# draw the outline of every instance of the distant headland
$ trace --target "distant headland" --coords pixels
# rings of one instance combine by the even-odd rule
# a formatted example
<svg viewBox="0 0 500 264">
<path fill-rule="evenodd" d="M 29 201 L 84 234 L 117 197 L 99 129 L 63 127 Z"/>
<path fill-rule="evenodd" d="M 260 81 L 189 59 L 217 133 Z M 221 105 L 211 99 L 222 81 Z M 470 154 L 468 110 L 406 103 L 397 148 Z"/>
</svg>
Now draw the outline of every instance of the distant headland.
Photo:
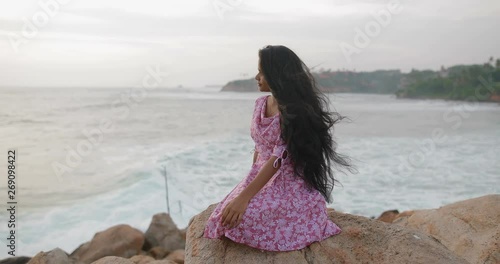
<svg viewBox="0 0 500 264">
<path fill-rule="evenodd" d="M 495 61 L 492 56 L 485 64 L 457 65 L 446 68 L 443 65 L 439 71 L 413 69 L 408 73 L 403 73 L 399 70 L 378 70 L 370 72 L 360 72 L 344 70 L 338 70 L 334 71 L 321 69 L 316 72 L 311 72 L 315 79 L 320 90 L 327 93 L 360 93 L 383 94 L 393 94 L 400 98 L 433 99 L 500 102 L 500 58 Z M 221 91 L 246 92 L 258 91 L 256 79 L 251 78 L 231 81 L 222 87 Z"/>
</svg>

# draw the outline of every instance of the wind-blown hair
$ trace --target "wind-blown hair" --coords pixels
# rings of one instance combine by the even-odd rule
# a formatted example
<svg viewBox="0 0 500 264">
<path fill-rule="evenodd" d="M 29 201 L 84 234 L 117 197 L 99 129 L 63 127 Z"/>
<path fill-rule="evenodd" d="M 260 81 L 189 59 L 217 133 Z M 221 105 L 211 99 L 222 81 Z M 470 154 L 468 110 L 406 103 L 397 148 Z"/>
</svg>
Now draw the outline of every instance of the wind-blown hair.
<svg viewBox="0 0 500 264">
<path fill-rule="evenodd" d="M 289 157 L 293 162 L 295 175 L 304 179 L 308 187 L 318 190 L 325 198 L 328 203 L 332 202 L 331 193 L 336 181 L 332 166 L 340 170 L 345 169 L 352 171 L 353 167 L 349 158 L 336 152 L 337 145 L 333 136 L 333 125 L 345 118 L 338 113 L 329 111 L 329 98 L 318 89 L 315 79 L 308 68 L 296 54 L 288 48 L 280 45 L 274 46 L 269 45 L 259 50 L 260 66 L 273 96 L 277 101 L 280 114 L 281 137 L 286 142 Z"/>
</svg>

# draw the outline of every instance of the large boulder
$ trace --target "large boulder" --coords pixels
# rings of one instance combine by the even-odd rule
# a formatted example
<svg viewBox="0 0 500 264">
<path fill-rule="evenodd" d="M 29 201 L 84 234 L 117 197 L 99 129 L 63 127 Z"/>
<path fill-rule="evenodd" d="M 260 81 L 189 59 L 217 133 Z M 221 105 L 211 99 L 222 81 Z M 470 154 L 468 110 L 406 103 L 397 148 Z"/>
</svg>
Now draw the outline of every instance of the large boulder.
<svg viewBox="0 0 500 264">
<path fill-rule="evenodd" d="M 173 251 L 179 249 L 184 249 L 186 240 L 185 233 L 178 229 L 170 216 L 166 213 L 159 213 L 154 215 L 152 220 L 145 234 L 146 243 L 145 244 L 144 250 L 149 250 L 154 247 L 159 246 L 168 251 Z"/>
<path fill-rule="evenodd" d="M 333 210 L 328 210 L 329 217 L 342 228 L 342 232 L 338 235 L 326 239 L 320 242 L 316 242 L 301 250 L 285 252 L 271 252 L 258 250 L 232 241 L 226 238 L 220 239 L 207 239 L 202 237 L 206 220 L 217 205 L 213 204 L 192 219 L 188 227 L 185 262 L 190 264 L 201 263 L 207 264 L 226 263 L 284 263 L 288 264 L 293 263 L 377 263 L 381 264 L 408 263 L 437 263 L 464 264 L 468 262 L 456 255 L 430 236 L 418 231 L 368 218 L 337 212 Z"/>
<path fill-rule="evenodd" d="M 388 223 L 392 223 L 396 218 L 399 214 L 399 211 L 397 210 L 390 210 L 383 212 L 377 219 L 377 220 L 382 221 Z"/>
<path fill-rule="evenodd" d="M 488 195 L 485 196 L 458 202 L 441 207 L 439 209 L 423 210 L 415 210 L 407 216 L 400 217 L 393 222 L 396 225 L 413 228 L 433 236 L 449 249 L 461 256 L 471 263 L 500 263 L 500 195 Z"/>
<path fill-rule="evenodd" d="M 69 264 L 73 263 L 73 260 L 69 258 L 68 254 L 60 248 L 56 248 L 52 250 L 47 252 L 41 251 L 32 258 L 31 259 L 28 263 L 29 264 L 50 264 L 54 263 L 63 264 Z"/>
<path fill-rule="evenodd" d="M 73 252 L 71 253 L 71 257 L 77 260 L 79 264 L 87 264 L 107 256 L 113 256 L 127 258 L 141 253 L 141 249 L 144 243 L 144 234 L 139 230 L 125 224 L 121 224 L 112 227 L 100 232 L 96 233 L 91 241 L 83 244 Z"/>
</svg>

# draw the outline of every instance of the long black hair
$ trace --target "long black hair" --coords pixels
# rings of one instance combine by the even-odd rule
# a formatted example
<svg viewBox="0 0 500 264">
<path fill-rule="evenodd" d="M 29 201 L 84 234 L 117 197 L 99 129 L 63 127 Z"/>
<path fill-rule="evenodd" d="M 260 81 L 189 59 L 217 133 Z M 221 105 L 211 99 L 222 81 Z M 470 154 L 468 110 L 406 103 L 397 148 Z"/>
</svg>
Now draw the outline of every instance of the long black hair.
<svg viewBox="0 0 500 264">
<path fill-rule="evenodd" d="M 303 61 L 289 48 L 279 45 L 269 45 L 259 50 L 260 66 L 273 96 L 277 101 L 280 114 L 281 137 L 287 144 L 288 155 L 293 162 L 295 175 L 303 178 L 308 187 L 318 190 L 325 198 L 326 202 L 332 202 L 331 193 L 336 181 L 332 167 L 342 170 L 347 168 L 350 172 L 354 168 L 349 158 L 336 152 L 337 145 L 333 136 L 333 125 L 345 118 L 336 112 L 329 111 L 329 99 L 317 86 L 315 79 Z"/>
</svg>

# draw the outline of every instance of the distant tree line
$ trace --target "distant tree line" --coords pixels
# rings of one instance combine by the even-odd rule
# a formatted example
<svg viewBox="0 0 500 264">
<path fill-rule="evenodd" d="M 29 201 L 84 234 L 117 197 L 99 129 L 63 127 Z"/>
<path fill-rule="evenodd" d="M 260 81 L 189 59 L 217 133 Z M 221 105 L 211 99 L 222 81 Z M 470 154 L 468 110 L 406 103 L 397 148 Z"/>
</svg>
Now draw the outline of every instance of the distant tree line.
<svg viewBox="0 0 500 264">
<path fill-rule="evenodd" d="M 423 71 L 413 70 L 402 78 L 402 88 L 396 92 L 396 96 L 407 98 L 434 98 L 456 100 L 470 100 L 474 99 L 478 101 L 498 101 L 500 96 L 500 58 L 495 61 L 491 56 L 490 60 L 482 65 L 459 65 L 448 68 L 441 67 L 441 70 L 437 72 L 427 70 Z"/>
<path fill-rule="evenodd" d="M 314 72 L 312 73 L 316 81 L 323 90 L 329 92 L 339 92 L 362 93 L 375 93 L 382 94 L 393 93 L 401 88 L 401 80 L 403 75 L 400 70 L 379 70 L 371 72 L 361 72 L 342 70 L 333 71 L 329 70 L 325 71 L 321 69 L 320 72 Z"/>
<path fill-rule="evenodd" d="M 443 65 L 439 71 L 427 70 L 413 70 L 408 73 L 403 73 L 399 70 L 378 70 L 371 72 L 358 72 L 344 69 L 335 71 L 322 69 L 312 73 L 320 89 L 325 92 L 369 93 L 380 94 L 394 94 L 400 98 L 433 98 L 455 100 L 469 100 L 474 99 L 480 101 L 500 101 L 500 58 L 495 61 L 492 56 L 487 63 L 476 65 L 458 65 L 446 68 Z M 258 91 L 256 80 L 252 79 L 238 80 L 230 82 L 223 87 L 221 91 L 241 91 L 245 92 Z"/>
</svg>

